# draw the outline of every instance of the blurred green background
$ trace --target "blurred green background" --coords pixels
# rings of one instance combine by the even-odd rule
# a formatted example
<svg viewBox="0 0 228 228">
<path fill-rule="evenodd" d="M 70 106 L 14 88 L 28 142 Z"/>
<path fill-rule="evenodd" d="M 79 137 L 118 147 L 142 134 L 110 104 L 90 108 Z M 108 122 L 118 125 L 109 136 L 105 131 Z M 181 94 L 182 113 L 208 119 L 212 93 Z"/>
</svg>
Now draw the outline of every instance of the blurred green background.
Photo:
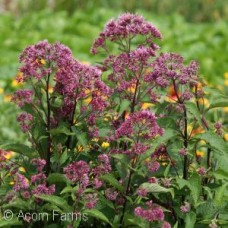
<svg viewBox="0 0 228 228">
<path fill-rule="evenodd" d="M 228 84 L 228 1 L 226 0 L 128 0 L 126 1 L 116 0 L 12 0 L 0 0 L 0 48 L 1 52 L 0 59 L 0 140 L 7 140 L 22 141 L 24 136 L 19 133 L 18 125 L 16 124 L 15 115 L 16 110 L 15 106 L 9 103 L 10 95 L 18 86 L 13 80 L 17 74 L 18 62 L 18 55 L 27 45 L 36 43 L 40 40 L 47 39 L 51 42 L 59 41 L 71 48 L 75 57 L 79 60 L 94 63 L 100 59 L 89 54 L 89 51 L 94 39 L 102 29 L 107 20 L 113 17 L 117 17 L 121 12 L 133 12 L 141 14 L 148 20 L 158 27 L 162 33 L 164 38 L 159 44 L 162 51 L 179 52 L 186 58 L 186 62 L 192 59 L 199 60 L 201 67 L 200 74 L 205 77 L 209 84 L 227 90 Z"/>
</svg>

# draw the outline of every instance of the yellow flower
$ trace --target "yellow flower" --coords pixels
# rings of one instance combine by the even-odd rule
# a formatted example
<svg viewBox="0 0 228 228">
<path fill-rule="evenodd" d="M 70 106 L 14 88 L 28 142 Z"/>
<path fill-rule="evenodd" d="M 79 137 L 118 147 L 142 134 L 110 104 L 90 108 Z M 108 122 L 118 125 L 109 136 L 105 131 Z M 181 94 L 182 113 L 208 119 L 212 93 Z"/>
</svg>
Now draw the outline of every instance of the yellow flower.
<svg viewBox="0 0 228 228">
<path fill-rule="evenodd" d="M 228 107 L 225 107 L 223 108 L 224 112 L 228 112 Z"/>
<path fill-rule="evenodd" d="M 19 171 L 25 173 L 26 171 L 24 167 L 19 167 Z"/>
<path fill-rule="evenodd" d="M 203 98 L 205 99 L 201 99 L 197 100 L 199 101 L 199 104 L 204 104 L 206 108 L 209 107 L 209 103 L 208 99 Z"/>
<path fill-rule="evenodd" d="M 224 134 L 224 138 L 227 142 L 228 140 L 228 133 Z"/>
<path fill-rule="evenodd" d="M 228 79 L 226 79 L 224 83 L 226 87 L 227 85 L 228 87 Z"/>
<path fill-rule="evenodd" d="M 77 150 L 79 153 L 84 151 L 84 148 L 81 146 L 77 146 Z"/>
<path fill-rule="evenodd" d="M 48 91 L 50 94 L 53 93 L 54 90 L 52 86 L 49 85 L 48 90 Z"/>
<path fill-rule="evenodd" d="M 131 93 L 135 93 L 136 85 L 131 85 L 133 86 L 128 87 L 127 91 Z"/>
<path fill-rule="evenodd" d="M 10 151 L 8 152 L 7 153 L 7 154 L 3 156 L 8 160 L 10 159 L 16 154 L 14 152 Z"/>
<path fill-rule="evenodd" d="M 224 74 L 224 78 L 227 79 L 228 79 L 228 72 L 225 72 Z"/>
<path fill-rule="evenodd" d="M 155 105 L 151 103 L 143 103 L 141 109 L 145 110 L 146 109 L 151 107 Z"/>
<path fill-rule="evenodd" d="M 110 146 L 111 145 L 107 142 L 103 142 L 101 146 L 104 148 L 106 148 Z"/>
<path fill-rule="evenodd" d="M 196 153 L 197 156 L 199 157 L 203 157 L 204 156 L 204 152 L 202 151 L 197 150 Z"/>
<path fill-rule="evenodd" d="M 90 141 L 97 142 L 99 141 L 99 138 L 94 138 Z"/>
<path fill-rule="evenodd" d="M 21 83 L 17 83 L 19 82 L 15 79 L 14 79 L 11 84 L 13 86 L 11 87 L 16 87 Z"/>
<path fill-rule="evenodd" d="M 8 94 L 4 95 L 4 100 L 3 98 L 4 102 L 6 102 L 7 103 L 11 101 L 12 96 Z"/>
<path fill-rule="evenodd" d="M 162 166 L 167 166 L 168 164 L 168 162 L 162 162 L 162 164 L 161 162 Z"/>
<path fill-rule="evenodd" d="M 80 62 L 86 65 L 90 65 L 90 62 L 86 61 L 82 61 Z"/>
<path fill-rule="evenodd" d="M 83 101 L 87 104 L 89 104 L 91 102 L 92 98 L 91 96 L 90 96 Z"/>
<path fill-rule="evenodd" d="M 4 89 L 2 88 L 0 88 L 0 93 L 1 95 L 4 91 Z"/>
<path fill-rule="evenodd" d="M 36 61 L 38 64 L 42 64 L 42 65 L 46 64 L 46 61 L 43 59 L 36 59 Z"/>
<path fill-rule="evenodd" d="M 11 185 L 14 185 L 15 183 L 16 182 L 12 181 L 8 183 Z"/>
<path fill-rule="evenodd" d="M 145 162 L 150 162 L 151 158 L 150 160 L 150 157 L 149 157 L 145 159 Z"/>
</svg>

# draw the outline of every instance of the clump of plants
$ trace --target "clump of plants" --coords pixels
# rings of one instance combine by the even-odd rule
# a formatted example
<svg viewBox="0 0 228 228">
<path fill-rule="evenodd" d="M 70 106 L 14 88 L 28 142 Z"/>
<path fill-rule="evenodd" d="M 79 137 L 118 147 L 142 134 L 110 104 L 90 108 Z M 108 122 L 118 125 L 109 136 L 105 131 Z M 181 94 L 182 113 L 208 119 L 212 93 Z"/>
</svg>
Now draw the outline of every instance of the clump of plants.
<svg viewBox="0 0 228 228">
<path fill-rule="evenodd" d="M 103 61 L 95 66 L 84 64 L 74 58 L 69 48 L 57 42 L 53 44 L 43 41 L 27 47 L 20 55 L 19 60 L 21 64 L 17 80 L 22 83 L 24 88 L 16 91 L 11 100 L 20 107 L 21 113 L 17 118 L 22 130 L 28 137 L 29 145 L 8 143 L 1 145 L 0 155 L 1 175 L 0 187 L 2 220 L 0 224 L 28 227 L 113 227 L 220 227 L 228 223 L 227 156 L 228 145 L 223 138 L 223 126 L 221 122 L 212 122 L 212 109 L 227 106 L 227 98 L 216 91 L 210 104 L 206 106 L 204 100 L 209 97 L 207 86 L 199 76 L 199 65 L 195 60 L 185 64 L 184 58 L 176 53 L 163 53 L 155 42 L 162 37 L 160 31 L 141 16 L 127 13 L 108 22 L 92 46 L 90 53 L 103 56 Z M 14 214 L 10 221 L 4 216 L 4 212 L 10 209 Z M 17 152 L 16 158 L 6 159 L 7 151 Z M 45 213 L 45 217 L 33 217 L 39 213 Z"/>
</svg>

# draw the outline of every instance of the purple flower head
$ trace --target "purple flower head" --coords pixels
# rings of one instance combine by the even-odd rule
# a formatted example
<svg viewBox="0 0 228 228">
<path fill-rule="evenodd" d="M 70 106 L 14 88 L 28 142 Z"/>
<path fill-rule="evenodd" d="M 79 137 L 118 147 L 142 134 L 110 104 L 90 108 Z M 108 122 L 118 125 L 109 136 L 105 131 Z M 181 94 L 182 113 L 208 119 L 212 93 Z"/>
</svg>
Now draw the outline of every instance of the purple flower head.
<svg viewBox="0 0 228 228">
<path fill-rule="evenodd" d="M 186 156 L 188 154 L 188 150 L 186 148 L 182 148 L 179 150 L 179 154 L 182 156 Z"/>
<path fill-rule="evenodd" d="M 30 78 L 35 78 L 39 80 L 44 77 L 46 77 L 55 69 L 57 69 L 65 66 L 69 64 L 72 60 L 72 54 L 69 48 L 57 42 L 53 44 L 47 43 L 49 42 L 45 40 L 45 41 L 38 42 L 37 44 L 28 46 L 21 54 L 19 57 L 19 61 L 23 64 L 20 68 L 20 72 L 24 73 L 23 74 L 23 81 L 25 81 Z"/>
<path fill-rule="evenodd" d="M 189 65 L 187 66 L 184 65 L 184 61 L 183 57 L 178 54 L 174 53 L 162 53 L 151 65 L 153 70 L 145 75 L 144 80 L 160 87 L 165 88 L 170 85 L 175 81 L 175 83 L 179 85 L 183 85 L 187 84 L 190 86 L 195 86 L 198 82 L 198 78 L 197 73 L 199 68 L 197 63 L 195 61 L 191 61 Z M 182 95 L 182 100 L 188 100 L 192 98 L 193 94 L 189 91 L 185 91 Z"/>
<path fill-rule="evenodd" d="M 87 181 L 84 179 L 86 179 L 84 175 L 88 175 L 90 169 L 88 164 L 84 161 L 81 160 L 77 162 L 74 162 L 70 164 L 66 167 L 64 168 L 64 172 L 67 178 L 73 182 L 82 181 Z"/>
<path fill-rule="evenodd" d="M 207 171 L 205 167 L 199 167 L 197 171 L 200 176 L 204 176 L 207 172 Z"/>
<path fill-rule="evenodd" d="M 142 197 L 146 197 L 148 192 L 147 191 L 147 190 L 142 188 L 138 188 L 137 190 L 137 194 Z"/>
<path fill-rule="evenodd" d="M 157 161 L 152 161 L 154 160 L 147 162 L 146 163 L 146 164 L 148 171 L 153 173 L 158 171 L 160 167 L 160 163 Z"/>
<path fill-rule="evenodd" d="M 42 183 L 46 181 L 46 175 L 42 173 L 37 173 L 39 174 L 32 175 L 31 178 L 31 182 L 32 184 L 37 183 Z"/>
<path fill-rule="evenodd" d="M 108 40 L 112 42 L 114 42 L 120 39 L 123 39 L 131 37 L 132 38 L 136 37 L 138 35 L 147 36 L 147 42 L 152 48 L 156 48 L 156 47 L 153 42 L 153 38 L 157 38 L 161 40 L 162 36 L 159 30 L 154 26 L 150 23 L 145 21 L 143 17 L 141 16 L 129 13 L 126 13 L 119 16 L 118 19 L 114 20 L 113 19 L 108 22 L 105 27 L 103 32 L 100 35 L 94 42 L 93 46 L 91 50 L 92 53 L 95 54 L 97 53 L 97 49 L 100 47 L 104 48 L 105 46 L 105 41 Z"/>
<path fill-rule="evenodd" d="M 169 224 L 166 220 L 162 225 L 162 227 L 160 228 L 171 228 L 170 222 Z"/>
<path fill-rule="evenodd" d="M 41 184 L 37 185 L 32 191 L 31 190 L 32 194 L 36 195 L 45 194 L 50 195 L 54 194 L 55 190 L 55 185 L 52 185 L 48 187 L 47 188 L 46 184 Z"/>
<path fill-rule="evenodd" d="M 85 206 L 87 209 L 91 209 L 94 208 L 98 200 L 97 194 L 95 193 L 91 194 L 87 194 L 85 197 L 86 202 L 87 201 L 85 205 Z"/>
<path fill-rule="evenodd" d="M 105 191 L 105 195 L 107 198 L 108 199 L 112 201 L 115 201 L 118 195 L 118 193 L 115 189 L 111 188 L 107 188 Z"/>
<path fill-rule="evenodd" d="M 148 146 L 144 145 L 141 143 L 135 143 L 132 148 L 132 153 L 135 154 L 139 155 L 145 153 L 148 148 Z"/>
<path fill-rule="evenodd" d="M 13 188 L 13 190 L 18 192 L 22 190 L 27 190 L 29 188 L 29 184 L 27 178 L 26 180 L 25 176 L 22 175 L 18 173 L 16 175 L 16 182 Z"/>
<path fill-rule="evenodd" d="M 35 158 L 31 160 L 31 163 L 36 166 L 38 172 L 40 173 L 43 171 L 43 167 L 44 168 L 46 164 L 46 160 L 42 159 L 37 159 Z"/>
<path fill-rule="evenodd" d="M 129 115 L 129 116 L 121 125 L 116 131 L 115 134 L 116 134 L 116 138 L 120 138 L 122 136 L 135 137 L 139 134 L 142 139 L 152 139 L 156 137 L 158 135 L 162 135 L 163 133 L 163 129 L 159 127 L 156 121 L 156 118 L 154 114 L 148 110 L 143 110 Z"/>
<path fill-rule="evenodd" d="M 109 173 L 111 170 L 110 160 L 108 156 L 109 155 L 103 154 L 102 154 L 98 156 L 98 161 L 100 164 L 95 167 L 92 171 L 95 176 L 98 177 L 105 174 Z M 100 185 L 98 180 L 98 183 L 97 181 L 98 186 Z"/>
<path fill-rule="evenodd" d="M 32 90 L 25 89 L 21 90 L 17 90 L 12 97 L 12 99 L 10 99 L 20 107 L 22 107 L 26 104 L 30 104 L 32 101 L 33 92 Z"/>
<path fill-rule="evenodd" d="M 191 207 L 189 203 L 188 202 L 184 202 L 184 206 L 183 204 L 180 208 L 180 211 L 183 213 L 188 213 L 190 211 Z"/>
<path fill-rule="evenodd" d="M 25 133 L 29 131 L 31 127 L 31 121 L 33 120 L 33 116 L 31 114 L 24 112 L 22 113 L 17 116 L 17 120 L 20 124 L 20 126 L 23 132 Z"/>
<path fill-rule="evenodd" d="M 149 207 L 145 209 L 141 207 L 139 207 L 135 208 L 134 212 L 135 216 L 140 217 L 148 221 L 148 222 L 159 221 L 164 221 L 164 213 L 162 209 L 156 205 L 151 202 L 153 201 L 150 201 L 145 204 Z"/>
</svg>

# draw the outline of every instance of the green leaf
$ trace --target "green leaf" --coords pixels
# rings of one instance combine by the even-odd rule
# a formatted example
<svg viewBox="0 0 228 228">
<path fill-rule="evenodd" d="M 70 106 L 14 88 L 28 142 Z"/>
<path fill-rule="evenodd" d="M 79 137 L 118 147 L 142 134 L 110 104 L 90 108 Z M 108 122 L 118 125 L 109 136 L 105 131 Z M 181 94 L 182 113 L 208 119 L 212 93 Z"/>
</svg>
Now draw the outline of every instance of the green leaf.
<svg viewBox="0 0 228 228">
<path fill-rule="evenodd" d="M 47 179 L 49 184 L 64 183 L 70 183 L 70 181 L 66 178 L 64 174 L 56 173 L 51 173 L 48 177 Z"/>
<path fill-rule="evenodd" d="M 14 219 L 9 221 L 4 220 L 0 220 L 0 227 L 9 227 L 17 225 L 22 225 L 22 221 L 19 221 L 18 219 Z"/>
<path fill-rule="evenodd" d="M 191 195 L 195 204 L 197 204 L 200 194 L 201 190 L 201 181 L 200 176 L 196 173 L 195 173 L 189 178 L 189 182 L 188 186 L 191 191 Z"/>
<path fill-rule="evenodd" d="M 213 176 L 217 179 L 220 180 L 218 179 L 223 180 L 228 179 L 228 171 L 224 170 L 220 168 L 219 169 L 213 172 Z"/>
<path fill-rule="evenodd" d="M 60 195 L 70 192 L 70 193 L 75 192 L 76 192 L 76 188 L 74 188 L 71 186 L 67 186 L 61 191 Z"/>
<path fill-rule="evenodd" d="M 30 204 L 28 202 L 18 198 L 19 199 L 14 200 L 16 201 L 10 202 L 2 206 L 4 208 L 10 208 L 8 209 L 17 208 L 22 210 L 24 209 L 28 210 L 30 208 Z"/>
<path fill-rule="evenodd" d="M 185 105 L 187 109 L 187 111 L 193 115 L 201 126 L 202 123 L 201 118 L 201 114 L 198 109 L 195 103 L 189 102 L 188 101 Z"/>
<path fill-rule="evenodd" d="M 101 220 L 105 222 L 110 224 L 111 226 L 111 224 L 107 217 L 101 212 L 96 209 L 90 209 L 92 210 L 86 209 L 88 210 L 83 211 L 83 213 L 88 215 L 89 216 L 93 217 L 99 220 Z"/>
<path fill-rule="evenodd" d="M 223 107 L 228 107 L 228 97 L 224 97 L 226 96 L 222 97 L 221 97 L 217 99 L 213 99 L 213 100 L 210 105 L 207 109 L 206 111 L 207 111 L 214 108 Z"/>
<path fill-rule="evenodd" d="M 190 228 L 194 228 L 195 227 L 196 219 L 196 214 L 195 213 L 191 211 L 192 212 L 190 212 L 186 214 L 185 223 L 185 227 Z"/>
<path fill-rule="evenodd" d="M 69 136 L 70 135 L 75 135 L 75 133 L 70 131 L 66 126 L 60 126 L 54 129 L 51 129 L 50 132 L 53 136 L 56 135 L 60 134 L 64 134 Z"/>
<path fill-rule="evenodd" d="M 67 212 L 71 212 L 72 210 L 72 209 L 68 204 L 66 200 L 61 197 L 52 195 L 45 195 L 41 194 L 43 195 L 36 195 L 36 197 L 43 200 L 53 204 L 57 206 L 62 209 L 65 213 Z"/>
<path fill-rule="evenodd" d="M 152 145 L 150 149 L 145 152 L 145 153 L 140 156 L 140 161 L 143 161 L 151 155 L 157 147 L 163 143 L 164 143 L 171 139 L 175 137 L 177 137 L 178 133 L 178 132 L 172 129 L 165 129 L 165 132 L 163 136 L 159 137 L 154 141 L 153 140 Z"/>
<path fill-rule="evenodd" d="M 21 154 L 30 158 L 33 158 L 38 156 L 38 153 L 31 148 L 26 145 L 18 143 L 13 144 L 11 143 L 8 143 L 0 145 L 1 149 L 6 150 L 12 151 L 17 153 Z"/>
<path fill-rule="evenodd" d="M 170 170 L 171 164 L 170 162 L 166 168 L 165 167 L 164 175 L 165 179 L 168 175 Z"/>
<path fill-rule="evenodd" d="M 204 140 L 210 144 L 211 148 L 212 148 L 219 151 L 220 152 L 224 153 L 224 152 L 228 151 L 228 144 L 219 136 L 215 133 L 210 131 L 208 131 L 202 134 L 198 134 L 195 138 Z"/>
<path fill-rule="evenodd" d="M 214 201 L 216 206 L 222 206 L 223 202 L 224 204 L 224 198 L 223 200 L 224 195 L 227 190 L 228 183 L 226 183 L 221 186 L 222 187 L 217 188 L 215 192 L 215 196 Z"/>
<path fill-rule="evenodd" d="M 106 137 L 110 131 L 108 128 L 102 128 L 100 129 L 99 130 L 99 136 L 102 137 Z"/>
<path fill-rule="evenodd" d="M 138 188 L 142 188 L 144 189 L 148 192 L 155 193 L 170 193 L 172 197 L 173 199 L 174 197 L 174 189 L 170 188 L 166 188 L 159 185 L 160 184 L 150 183 L 144 183 Z"/>
<path fill-rule="evenodd" d="M 127 110 L 131 103 L 129 100 L 124 99 L 120 104 L 119 111 L 119 115 L 120 115 L 125 111 Z"/>
<path fill-rule="evenodd" d="M 100 178 L 107 182 L 120 191 L 123 192 L 124 189 L 122 185 L 120 185 L 116 178 L 111 174 L 106 174 L 104 175 Z"/>
</svg>

